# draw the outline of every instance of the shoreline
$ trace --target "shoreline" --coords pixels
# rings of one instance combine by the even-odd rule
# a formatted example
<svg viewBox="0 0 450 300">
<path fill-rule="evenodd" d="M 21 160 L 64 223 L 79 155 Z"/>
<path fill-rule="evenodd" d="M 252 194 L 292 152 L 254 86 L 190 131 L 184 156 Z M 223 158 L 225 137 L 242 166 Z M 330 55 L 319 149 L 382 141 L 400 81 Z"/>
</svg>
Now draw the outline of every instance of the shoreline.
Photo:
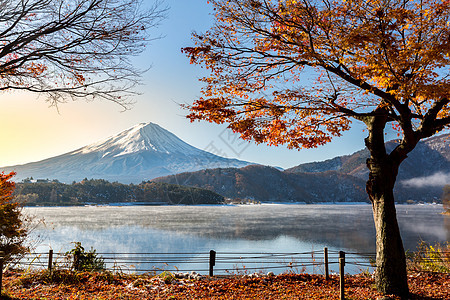
<svg viewBox="0 0 450 300">
<path fill-rule="evenodd" d="M 100 204 L 95 204 L 91 203 L 82 205 L 57 205 L 53 206 L 45 205 L 40 206 L 38 205 L 30 206 L 24 205 L 23 208 L 56 208 L 79 207 L 149 207 L 239 207 L 262 206 L 311 206 L 315 205 L 326 206 L 328 205 L 333 206 L 333 205 L 340 206 L 371 206 L 371 203 L 363 202 L 319 202 L 315 203 L 297 202 L 262 202 L 257 204 L 253 203 L 240 203 L 232 204 L 234 203 L 226 204 L 228 203 L 220 204 L 194 204 L 190 205 L 184 204 L 177 204 L 159 203 L 155 204 L 151 203 L 143 203 L 121 202 L 116 203 Z M 412 204 L 406 203 L 395 203 L 396 206 L 402 205 L 403 206 L 443 206 L 443 203 L 416 203 Z M 447 214 L 448 216 L 450 213 L 449 211 Z"/>
</svg>

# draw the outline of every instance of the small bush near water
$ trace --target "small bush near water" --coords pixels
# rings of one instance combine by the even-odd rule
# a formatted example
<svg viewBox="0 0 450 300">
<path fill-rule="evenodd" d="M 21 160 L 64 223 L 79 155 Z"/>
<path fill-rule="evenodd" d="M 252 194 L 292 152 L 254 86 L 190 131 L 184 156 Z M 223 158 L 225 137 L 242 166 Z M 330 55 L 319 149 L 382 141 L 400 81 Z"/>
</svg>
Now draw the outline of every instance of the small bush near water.
<svg viewBox="0 0 450 300">
<path fill-rule="evenodd" d="M 408 269 L 416 271 L 427 271 L 445 273 L 450 273 L 450 244 L 448 241 L 445 245 L 437 244 L 433 246 L 423 241 L 419 245 L 416 252 L 411 253 L 407 253 L 408 261 Z"/>
<path fill-rule="evenodd" d="M 80 242 L 75 242 L 75 246 L 71 251 L 66 252 L 67 258 L 73 258 L 72 269 L 76 271 L 105 271 L 105 266 L 104 259 L 96 253 L 95 249 L 91 248 L 91 250 L 87 251 L 82 246 Z"/>
</svg>

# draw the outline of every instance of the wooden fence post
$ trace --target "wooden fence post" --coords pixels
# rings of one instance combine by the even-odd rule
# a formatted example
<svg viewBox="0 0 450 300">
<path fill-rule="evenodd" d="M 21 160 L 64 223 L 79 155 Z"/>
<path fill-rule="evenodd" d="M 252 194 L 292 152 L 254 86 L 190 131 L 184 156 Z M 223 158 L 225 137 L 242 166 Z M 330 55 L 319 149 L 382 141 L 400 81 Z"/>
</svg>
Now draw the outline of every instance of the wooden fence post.
<svg viewBox="0 0 450 300">
<path fill-rule="evenodd" d="M 53 250 L 51 249 L 49 250 L 48 265 L 48 270 L 51 276 L 52 270 L 52 264 L 53 254 Z"/>
<path fill-rule="evenodd" d="M 214 250 L 210 250 L 209 267 L 209 276 L 213 276 L 213 267 L 215 266 L 216 252 Z"/>
<path fill-rule="evenodd" d="M 329 271 L 328 254 L 328 248 L 326 247 L 324 247 L 324 258 L 325 274 L 325 278 L 328 282 L 329 278 Z"/>
<path fill-rule="evenodd" d="M 340 283 L 340 300 L 345 300 L 345 281 L 344 277 L 345 273 L 344 271 L 345 261 L 345 252 L 341 251 L 339 251 L 339 265 Z"/>
</svg>

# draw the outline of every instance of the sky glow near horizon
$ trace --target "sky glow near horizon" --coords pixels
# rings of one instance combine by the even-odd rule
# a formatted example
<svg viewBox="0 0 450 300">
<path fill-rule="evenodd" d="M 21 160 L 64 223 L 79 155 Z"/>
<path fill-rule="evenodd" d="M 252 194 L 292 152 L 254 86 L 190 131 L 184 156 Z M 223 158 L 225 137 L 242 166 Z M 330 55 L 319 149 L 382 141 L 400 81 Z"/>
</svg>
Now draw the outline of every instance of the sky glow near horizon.
<svg viewBox="0 0 450 300">
<path fill-rule="evenodd" d="M 102 101 L 84 102 L 86 101 L 69 102 L 59 106 L 59 111 L 54 108 L 49 108 L 43 95 L 13 92 L 2 92 L 0 117 L 3 122 L 0 137 L 2 144 L 0 151 L 0 166 L 8 166 L 42 160 L 74 150 L 116 134 L 141 122 L 153 122 L 168 130 L 192 146 L 229 158 L 235 158 L 256 163 L 287 168 L 306 162 L 325 160 L 340 155 L 350 154 L 364 148 L 364 139 L 367 135 L 362 124 L 354 121 L 352 130 L 344 133 L 343 137 L 335 138 L 330 144 L 315 149 L 301 150 L 290 150 L 283 146 L 272 147 L 239 141 L 224 125 L 218 125 L 206 122 L 191 122 L 184 117 L 188 112 L 180 108 L 180 103 L 192 103 L 200 94 L 201 84 L 198 79 L 207 74 L 203 68 L 189 64 L 189 60 L 181 51 L 181 47 L 192 46 L 191 35 L 192 31 L 205 32 L 213 23 L 212 9 L 206 0 L 165 0 L 165 4 L 169 6 L 168 16 L 159 27 L 152 31 L 153 36 L 162 34 L 163 38 L 152 41 L 145 52 L 133 60 L 136 66 L 143 69 L 151 67 L 144 76 L 142 85 L 138 89 L 142 94 L 134 99 L 136 103 L 131 110 L 123 112 L 121 107 L 113 103 Z M 392 134 L 387 139 L 396 137 Z"/>
</svg>

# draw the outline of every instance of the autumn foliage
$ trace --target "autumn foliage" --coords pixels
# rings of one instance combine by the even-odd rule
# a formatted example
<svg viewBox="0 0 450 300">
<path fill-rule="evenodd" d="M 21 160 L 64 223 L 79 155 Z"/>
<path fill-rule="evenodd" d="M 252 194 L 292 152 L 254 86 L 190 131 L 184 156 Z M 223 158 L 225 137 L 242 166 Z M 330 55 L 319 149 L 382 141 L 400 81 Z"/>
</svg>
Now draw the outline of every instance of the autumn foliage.
<svg viewBox="0 0 450 300">
<path fill-rule="evenodd" d="M 182 49 L 191 58 L 191 63 L 200 64 L 210 70 L 210 76 L 203 78 L 205 86 L 202 90 L 203 96 L 189 106 L 191 120 L 202 119 L 218 123 L 229 123 L 230 128 L 240 133 L 243 138 L 274 145 L 287 144 L 289 148 L 315 147 L 326 143 L 350 128 L 351 119 L 365 120 L 368 116 L 384 115 L 392 126 L 407 136 L 414 135 L 418 139 L 432 135 L 448 126 L 450 121 L 448 65 L 450 61 L 449 23 L 450 1 L 387 1 L 383 0 L 371 1 L 354 0 L 348 1 L 277 1 L 236 0 L 232 1 L 209 1 L 214 5 L 216 24 L 204 34 L 194 34 L 195 46 Z"/>
<path fill-rule="evenodd" d="M 48 272 L 33 272 L 25 274 L 21 273 L 7 272 L 4 277 L 5 299 L 124 299 L 237 299 L 309 299 L 313 300 L 322 299 L 339 299 L 339 282 L 337 276 L 332 276 L 331 280 L 326 281 L 322 275 L 295 274 L 286 274 L 269 277 L 249 278 L 240 276 L 224 278 L 207 278 L 200 280 L 165 280 L 161 276 L 137 275 L 115 275 L 103 273 L 72 272 L 65 270 L 57 270 L 51 278 Z M 449 274 L 425 273 L 413 273 L 408 278 L 412 293 L 410 299 L 448 299 L 450 295 Z M 370 276 L 360 275 L 346 276 L 346 287 L 345 292 L 348 299 L 361 300 L 382 298 L 380 294 L 374 289 L 374 283 Z"/>
<path fill-rule="evenodd" d="M 10 180 L 15 175 L 14 171 L 8 174 L 0 173 L 0 251 L 3 251 L 7 261 L 11 260 L 16 255 L 22 253 L 27 250 L 25 244 L 25 240 L 27 236 L 27 228 L 25 225 L 27 219 L 22 218 L 21 211 L 21 207 L 18 203 L 14 201 L 12 194 L 14 191 L 15 183 Z"/>
</svg>

